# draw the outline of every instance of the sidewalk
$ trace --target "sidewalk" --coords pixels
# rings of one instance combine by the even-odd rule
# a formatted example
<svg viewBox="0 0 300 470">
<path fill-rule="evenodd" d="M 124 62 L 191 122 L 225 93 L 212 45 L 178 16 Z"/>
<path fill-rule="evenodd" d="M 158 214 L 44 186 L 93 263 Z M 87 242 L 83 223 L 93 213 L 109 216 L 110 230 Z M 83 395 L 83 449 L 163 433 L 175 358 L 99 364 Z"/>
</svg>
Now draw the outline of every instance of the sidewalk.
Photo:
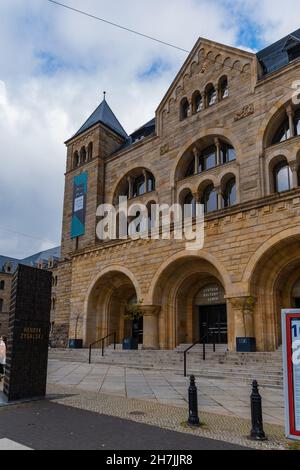
<svg viewBox="0 0 300 470">
<path fill-rule="evenodd" d="M 79 391 L 96 392 L 116 397 L 130 398 L 140 400 L 146 400 L 155 404 L 168 405 L 179 407 L 186 409 L 189 381 L 182 376 L 164 371 L 135 369 L 123 367 L 106 365 L 92 365 L 53 360 L 49 361 L 48 383 L 53 385 L 70 386 L 75 393 Z M 250 385 L 217 379 L 198 378 L 197 382 L 199 398 L 199 408 L 205 412 L 218 414 L 224 416 L 250 419 L 250 397 L 251 389 Z M 284 426 L 284 406 L 283 391 L 279 389 L 261 388 L 260 390 L 263 400 L 264 422 Z"/>
</svg>

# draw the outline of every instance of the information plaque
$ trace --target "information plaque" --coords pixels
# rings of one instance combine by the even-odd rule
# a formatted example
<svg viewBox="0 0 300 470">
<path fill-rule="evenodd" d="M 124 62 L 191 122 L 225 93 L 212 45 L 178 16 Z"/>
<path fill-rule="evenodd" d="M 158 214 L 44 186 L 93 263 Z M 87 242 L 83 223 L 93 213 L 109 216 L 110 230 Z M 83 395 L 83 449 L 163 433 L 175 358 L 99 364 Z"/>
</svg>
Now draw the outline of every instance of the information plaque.
<svg viewBox="0 0 300 470">
<path fill-rule="evenodd" d="M 300 440 L 300 310 L 282 310 L 283 354 L 284 378 L 285 401 L 286 435 L 289 439 Z"/>
</svg>

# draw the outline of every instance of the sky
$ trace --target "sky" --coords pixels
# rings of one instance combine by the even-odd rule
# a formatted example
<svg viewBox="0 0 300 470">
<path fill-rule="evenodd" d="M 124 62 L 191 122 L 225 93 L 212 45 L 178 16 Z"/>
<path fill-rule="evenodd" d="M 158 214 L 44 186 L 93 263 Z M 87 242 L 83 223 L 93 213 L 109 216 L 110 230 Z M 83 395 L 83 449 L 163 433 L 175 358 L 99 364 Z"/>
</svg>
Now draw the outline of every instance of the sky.
<svg viewBox="0 0 300 470">
<path fill-rule="evenodd" d="M 22 258 L 60 244 L 66 150 L 64 142 L 75 133 L 100 102 L 105 89 L 109 104 L 129 134 L 153 117 L 161 100 L 187 56 L 185 53 L 134 35 L 52 4 L 47 0 L 0 0 L 0 229 L 0 255 Z M 65 4 L 190 50 L 200 36 L 226 44 L 257 51 L 300 27 L 300 11 L 297 0 L 285 0 L 283 9 L 283 0 L 152 0 L 148 2 L 137 0 L 60 0 Z"/>
</svg>

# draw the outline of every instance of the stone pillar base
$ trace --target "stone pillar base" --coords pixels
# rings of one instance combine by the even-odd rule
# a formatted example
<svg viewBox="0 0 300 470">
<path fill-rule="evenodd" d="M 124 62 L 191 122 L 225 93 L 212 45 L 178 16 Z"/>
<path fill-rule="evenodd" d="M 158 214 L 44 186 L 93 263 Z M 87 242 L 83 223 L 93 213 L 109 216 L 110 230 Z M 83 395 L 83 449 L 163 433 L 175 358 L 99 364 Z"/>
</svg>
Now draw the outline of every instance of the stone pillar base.
<svg viewBox="0 0 300 470">
<path fill-rule="evenodd" d="M 159 344 L 158 321 L 158 315 L 160 310 L 160 306 L 143 306 L 142 308 L 144 312 L 143 323 L 143 350 L 155 350 L 159 349 Z"/>
</svg>

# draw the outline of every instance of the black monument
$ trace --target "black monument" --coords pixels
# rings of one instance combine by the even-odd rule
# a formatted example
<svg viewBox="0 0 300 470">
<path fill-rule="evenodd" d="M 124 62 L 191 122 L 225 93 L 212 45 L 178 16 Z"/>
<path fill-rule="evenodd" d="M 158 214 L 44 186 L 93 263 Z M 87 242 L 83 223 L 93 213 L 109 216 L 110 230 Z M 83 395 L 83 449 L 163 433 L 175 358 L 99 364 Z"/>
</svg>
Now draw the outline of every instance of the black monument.
<svg viewBox="0 0 300 470">
<path fill-rule="evenodd" d="M 26 266 L 20 264 L 12 280 L 12 290 L 9 320 L 9 328 L 6 367 L 4 386 L 4 394 L 8 402 L 27 399 L 43 398 L 46 394 L 47 370 L 50 323 L 52 273 L 47 271 Z"/>
</svg>

